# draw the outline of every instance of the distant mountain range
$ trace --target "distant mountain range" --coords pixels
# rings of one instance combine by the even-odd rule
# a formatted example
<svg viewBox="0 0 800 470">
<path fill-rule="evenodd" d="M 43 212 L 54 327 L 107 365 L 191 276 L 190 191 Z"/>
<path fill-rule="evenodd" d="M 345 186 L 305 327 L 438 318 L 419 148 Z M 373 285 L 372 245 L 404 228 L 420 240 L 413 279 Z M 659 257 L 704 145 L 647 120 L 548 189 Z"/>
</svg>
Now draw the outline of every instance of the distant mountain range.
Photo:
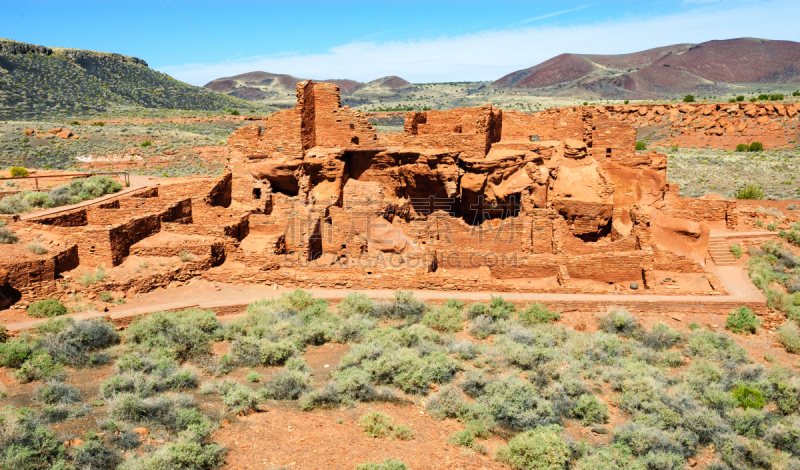
<svg viewBox="0 0 800 470">
<path fill-rule="evenodd" d="M 681 44 L 621 55 L 593 55 L 563 54 L 535 66 L 508 74 L 492 84 L 501 89 L 527 90 L 537 94 L 559 96 L 591 95 L 606 98 L 626 98 L 637 99 L 666 98 L 697 91 L 724 92 L 734 84 L 800 84 L 800 43 L 789 41 L 777 41 L 748 38 L 704 42 L 700 44 Z"/>
<path fill-rule="evenodd" d="M 16 119 L 103 112 L 114 106 L 128 106 L 165 109 L 222 110 L 233 108 L 249 109 L 255 107 L 252 103 L 181 82 L 163 73 L 150 69 L 145 61 L 125 55 L 76 49 L 44 47 L 0 38 L 0 119 Z"/>
<path fill-rule="evenodd" d="M 290 104 L 294 102 L 297 83 L 305 79 L 285 74 L 276 74 L 257 71 L 214 80 L 203 86 L 217 92 L 248 100 L 264 100 L 274 103 L 285 101 Z M 397 93 L 415 88 L 413 84 L 397 76 L 387 76 L 366 83 L 347 79 L 330 79 L 317 81 L 337 84 L 345 101 L 354 102 L 368 102 L 376 99 L 394 97 Z"/>
</svg>

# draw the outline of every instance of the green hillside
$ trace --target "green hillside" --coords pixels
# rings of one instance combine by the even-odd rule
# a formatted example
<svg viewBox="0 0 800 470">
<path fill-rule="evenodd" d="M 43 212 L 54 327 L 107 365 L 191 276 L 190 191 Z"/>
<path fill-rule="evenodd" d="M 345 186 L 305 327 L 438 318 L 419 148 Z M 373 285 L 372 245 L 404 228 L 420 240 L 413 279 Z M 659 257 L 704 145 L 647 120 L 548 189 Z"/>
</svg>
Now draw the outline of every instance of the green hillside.
<svg viewBox="0 0 800 470">
<path fill-rule="evenodd" d="M 165 74 L 150 69 L 144 61 L 133 57 L 93 51 L 36 46 L 0 38 L 0 120 L 16 120 L 58 115 L 74 116 L 101 113 L 118 106 L 150 108 L 197 110 L 254 109 L 260 106 L 239 99 L 181 82 Z"/>
</svg>

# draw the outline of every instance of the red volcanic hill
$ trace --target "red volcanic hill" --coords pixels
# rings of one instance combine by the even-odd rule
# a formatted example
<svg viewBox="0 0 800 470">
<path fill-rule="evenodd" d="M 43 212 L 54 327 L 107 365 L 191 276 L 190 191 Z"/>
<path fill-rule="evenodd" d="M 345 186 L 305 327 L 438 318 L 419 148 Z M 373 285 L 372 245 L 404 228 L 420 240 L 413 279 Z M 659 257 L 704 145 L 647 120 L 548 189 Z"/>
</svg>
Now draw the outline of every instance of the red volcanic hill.
<svg viewBox="0 0 800 470">
<path fill-rule="evenodd" d="M 770 83 L 775 84 L 800 83 L 800 43 L 789 41 L 777 41 L 748 38 L 711 41 L 695 45 L 683 44 L 658 48 L 630 54 L 614 55 L 589 55 L 563 54 L 533 67 L 511 73 L 494 82 L 495 87 L 518 89 L 538 89 L 544 94 L 566 95 L 589 92 L 601 97 L 616 98 L 650 98 L 674 96 L 700 89 L 723 92 L 727 84 Z"/>
</svg>

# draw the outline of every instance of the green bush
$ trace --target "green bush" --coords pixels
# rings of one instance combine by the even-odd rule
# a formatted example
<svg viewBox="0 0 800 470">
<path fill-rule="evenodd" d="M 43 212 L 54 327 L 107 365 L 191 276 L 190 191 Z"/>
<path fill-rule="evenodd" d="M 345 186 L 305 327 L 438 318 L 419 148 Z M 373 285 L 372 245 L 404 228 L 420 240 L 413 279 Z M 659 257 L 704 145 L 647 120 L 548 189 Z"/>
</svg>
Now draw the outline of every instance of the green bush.
<svg viewBox="0 0 800 470">
<path fill-rule="evenodd" d="M 227 380 L 219 384 L 218 388 L 222 396 L 222 400 L 223 404 L 230 408 L 235 414 L 246 414 L 254 409 L 258 402 L 258 395 L 252 389 L 235 381 Z"/>
<path fill-rule="evenodd" d="M 764 198 L 764 192 L 762 188 L 758 186 L 752 185 L 746 185 L 746 186 L 735 191 L 734 195 L 736 199 L 751 200 L 760 200 Z"/>
<path fill-rule="evenodd" d="M 392 430 L 392 417 L 382 412 L 369 412 L 361 417 L 359 421 L 363 430 L 368 437 L 377 438 L 381 438 L 388 437 Z"/>
<path fill-rule="evenodd" d="M 27 312 L 29 316 L 37 318 L 49 318 L 67 314 L 68 312 L 63 303 L 56 299 L 47 299 L 40 301 L 34 302 L 29 305 Z"/>
<path fill-rule="evenodd" d="M 747 144 L 737 144 L 735 151 L 738 152 L 749 152 L 749 145 Z"/>
<path fill-rule="evenodd" d="M 586 424 L 593 423 L 604 423 L 608 420 L 610 415 L 606 404 L 597 399 L 594 395 L 586 393 L 580 396 L 576 402 L 575 406 L 572 411 L 572 415 Z"/>
<path fill-rule="evenodd" d="M 740 334 L 753 334 L 757 332 L 757 330 L 761 323 L 757 316 L 751 310 L 746 307 L 741 307 L 730 314 L 727 318 L 725 328 L 730 331 Z"/>
<path fill-rule="evenodd" d="M 422 319 L 422 323 L 436 330 L 448 333 L 455 333 L 463 330 L 463 326 L 464 319 L 461 314 L 459 309 L 445 306 L 438 306 L 432 308 L 429 312 L 424 315 Z"/>
<path fill-rule="evenodd" d="M 374 304 L 371 298 L 364 294 L 355 292 L 347 295 L 338 306 L 339 313 L 345 318 L 361 316 L 367 317 L 372 315 Z"/>
<path fill-rule="evenodd" d="M 695 98 L 694 96 L 690 94 L 691 95 L 687 95 L 683 98 L 683 102 L 688 103 L 690 103 L 695 102 Z"/>
<path fill-rule="evenodd" d="M 730 246 L 730 251 L 734 257 L 734 258 L 738 259 L 742 256 L 743 252 L 742 248 L 738 244 L 734 244 Z"/>
<path fill-rule="evenodd" d="M 19 369 L 14 372 L 14 375 L 20 382 L 25 383 L 37 380 L 44 380 L 59 375 L 63 373 L 63 366 L 51 358 L 51 356 L 44 352 L 37 352 L 32 355 L 21 365 Z"/>
<path fill-rule="evenodd" d="M 409 427 L 405 425 L 400 424 L 393 427 L 392 433 L 392 437 L 399 440 L 409 440 L 413 438 L 414 434 L 413 430 Z"/>
<path fill-rule="evenodd" d="M 498 449 L 496 455 L 498 460 L 517 470 L 559 470 L 564 468 L 571 454 L 569 447 L 560 435 L 561 431 L 560 427 L 553 425 L 538 428 L 513 437 L 507 445 Z"/>
<path fill-rule="evenodd" d="M 745 409 L 755 409 L 760 410 L 765 406 L 766 402 L 761 391 L 745 386 L 739 386 L 731 392 L 733 397 L 739 406 Z"/>
<path fill-rule="evenodd" d="M 600 318 L 600 328 L 607 333 L 617 334 L 621 336 L 628 337 L 633 336 L 641 331 L 641 327 L 638 319 L 626 310 L 614 310 L 607 315 Z"/>
<path fill-rule="evenodd" d="M 492 295 L 489 305 L 489 312 L 491 317 L 495 319 L 508 319 L 516 310 L 516 306 L 511 302 L 506 301 L 500 296 L 496 297 Z"/>
<path fill-rule="evenodd" d="M 445 385 L 435 394 L 430 397 L 427 402 L 426 407 L 427 413 L 435 419 L 456 418 L 461 411 L 464 404 L 464 396 L 460 388 L 453 385 Z"/>
<path fill-rule="evenodd" d="M 255 371 L 251 371 L 246 374 L 245 379 L 245 380 L 249 382 L 256 383 L 260 381 L 263 377 L 262 375 Z"/>
<path fill-rule="evenodd" d="M 83 273 L 77 278 L 78 282 L 84 286 L 89 286 L 95 284 L 109 278 L 103 266 L 99 266 L 94 272 L 90 271 L 87 271 Z"/>
<path fill-rule="evenodd" d="M 645 142 L 641 141 L 637 141 L 635 144 L 635 150 L 640 151 L 648 150 L 647 149 L 647 145 Z"/>
<path fill-rule="evenodd" d="M 68 468 L 65 461 L 66 453 L 61 440 L 57 438 L 56 433 L 48 429 L 35 419 L 12 407 L 4 407 L 0 412 L 0 468 L 6 469 L 33 470 L 48 470 L 52 469 L 63 470 Z"/>
<path fill-rule="evenodd" d="M 752 142 L 749 146 L 748 151 L 751 152 L 758 152 L 763 151 L 764 147 L 762 143 L 760 142 Z"/>
<path fill-rule="evenodd" d="M 737 102 L 743 102 L 745 100 L 745 96 L 741 95 L 740 95 L 735 98 Z"/>
<path fill-rule="evenodd" d="M 266 381 L 260 391 L 261 396 L 266 399 L 279 400 L 297 400 L 302 394 L 311 389 L 311 377 L 308 372 L 296 370 L 282 370 L 277 373 Z"/>
<path fill-rule="evenodd" d="M 403 462 L 392 459 L 387 459 L 380 463 L 368 463 L 358 464 L 355 468 L 355 470 L 408 470 L 408 468 Z"/>
<path fill-rule="evenodd" d="M 29 176 L 29 172 L 26 168 L 19 166 L 14 166 L 10 168 L 10 173 L 12 178 L 16 178 L 27 177 Z"/>
<path fill-rule="evenodd" d="M 790 323 L 785 323 L 778 328 L 779 341 L 788 352 L 795 354 L 800 354 L 800 329 L 796 326 Z"/>
<path fill-rule="evenodd" d="M 529 325 L 540 324 L 548 324 L 559 320 L 561 316 L 560 312 L 553 311 L 549 309 L 544 305 L 538 302 L 534 302 L 519 313 L 520 321 L 525 324 Z"/>
<path fill-rule="evenodd" d="M 126 342 L 138 349 L 148 351 L 157 348 L 163 348 L 172 351 L 180 362 L 195 356 L 208 354 L 214 334 L 220 327 L 213 310 L 187 309 L 176 312 L 156 312 L 144 317 L 137 317 L 126 331 Z"/>
</svg>

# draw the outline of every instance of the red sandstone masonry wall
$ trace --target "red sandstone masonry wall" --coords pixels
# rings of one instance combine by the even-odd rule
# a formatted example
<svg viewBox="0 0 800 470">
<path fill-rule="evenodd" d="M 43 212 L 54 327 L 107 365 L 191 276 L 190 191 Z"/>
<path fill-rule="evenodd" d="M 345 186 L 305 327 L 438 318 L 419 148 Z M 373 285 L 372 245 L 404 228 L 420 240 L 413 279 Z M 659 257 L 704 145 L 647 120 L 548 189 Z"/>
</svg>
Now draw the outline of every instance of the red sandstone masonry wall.
<svg viewBox="0 0 800 470">
<path fill-rule="evenodd" d="M 340 107 L 339 88 L 336 84 L 320 83 L 314 83 L 316 145 L 331 148 L 349 148 L 363 146 L 374 146 L 377 140 L 377 135 L 374 129 L 360 113 L 350 109 Z"/>
<path fill-rule="evenodd" d="M 529 114 L 507 109 L 502 116 L 502 141 L 529 140 L 532 135 L 538 136 L 540 141 L 573 139 L 578 140 L 584 140 L 584 125 L 582 113 L 574 108 L 568 108 L 558 115 L 551 115 L 543 113 Z"/>
<path fill-rule="evenodd" d="M 643 269 L 649 268 L 652 264 L 652 255 L 645 252 L 612 253 L 593 255 L 574 256 L 566 257 L 565 262 L 571 279 L 588 279 L 603 282 L 623 282 L 643 279 Z"/>
<path fill-rule="evenodd" d="M 738 223 L 738 211 L 735 200 L 709 200 L 678 197 L 679 188 L 677 184 L 669 184 L 665 199 L 666 205 L 663 212 L 670 217 L 683 218 L 700 222 L 706 221 L 710 222 L 721 221 L 726 222 L 727 228 L 736 230 Z"/>
</svg>

